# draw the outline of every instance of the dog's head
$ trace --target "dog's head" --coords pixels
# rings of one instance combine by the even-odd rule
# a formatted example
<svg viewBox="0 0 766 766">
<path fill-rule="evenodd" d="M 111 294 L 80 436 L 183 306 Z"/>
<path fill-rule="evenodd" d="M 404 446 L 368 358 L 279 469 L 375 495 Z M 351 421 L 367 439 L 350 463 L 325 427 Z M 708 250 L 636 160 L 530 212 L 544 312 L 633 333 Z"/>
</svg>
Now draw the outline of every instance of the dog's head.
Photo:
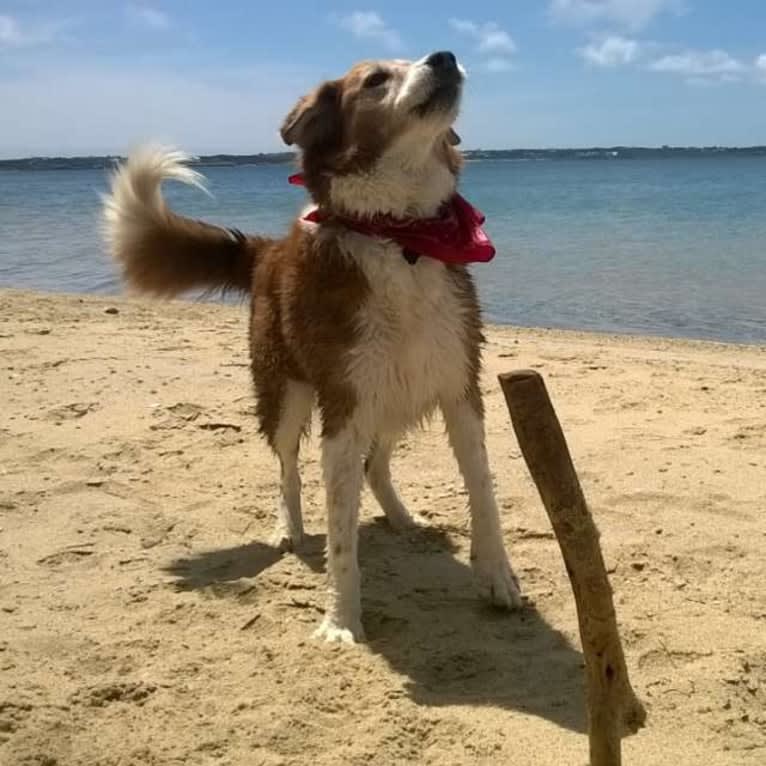
<svg viewBox="0 0 766 766">
<path fill-rule="evenodd" d="M 347 214 L 368 215 L 380 214 L 431 216 L 454 191 L 460 159 L 454 147 L 459 141 L 452 127 L 459 109 L 464 73 L 452 52 L 437 52 L 415 62 L 399 60 L 361 62 L 353 67 L 344 77 L 324 83 L 298 101 L 285 120 L 281 132 L 284 142 L 300 147 L 306 185 L 317 203 L 326 208 Z"/>
</svg>

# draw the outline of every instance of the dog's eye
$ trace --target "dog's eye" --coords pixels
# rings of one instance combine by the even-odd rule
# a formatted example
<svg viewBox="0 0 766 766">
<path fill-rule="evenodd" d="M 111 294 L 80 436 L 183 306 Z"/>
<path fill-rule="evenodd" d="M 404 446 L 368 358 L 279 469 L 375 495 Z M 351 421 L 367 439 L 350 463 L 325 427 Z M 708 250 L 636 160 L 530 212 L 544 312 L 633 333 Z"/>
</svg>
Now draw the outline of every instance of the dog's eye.
<svg viewBox="0 0 766 766">
<path fill-rule="evenodd" d="M 371 74 L 364 80 L 363 85 L 364 88 L 374 88 L 380 86 L 390 78 L 390 74 L 388 72 L 382 71 L 377 71 Z"/>
</svg>

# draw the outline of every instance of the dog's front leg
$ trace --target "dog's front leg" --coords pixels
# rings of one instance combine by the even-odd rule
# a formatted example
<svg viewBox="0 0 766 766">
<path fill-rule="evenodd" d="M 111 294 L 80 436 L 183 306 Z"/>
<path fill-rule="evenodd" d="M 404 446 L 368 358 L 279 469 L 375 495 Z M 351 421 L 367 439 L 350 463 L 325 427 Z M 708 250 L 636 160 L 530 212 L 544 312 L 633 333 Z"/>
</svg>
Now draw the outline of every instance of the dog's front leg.
<svg viewBox="0 0 766 766">
<path fill-rule="evenodd" d="M 511 609 L 520 606 L 522 602 L 517 579 L 512 570 L 503 543 L 499 516 L 494 493 L 485 444 L 484 426 L 478 390 L 474 397 L 443 401 L 442 408 L 449 438 L 468 492 L 471 517 L 471 564 L 479 585 L 485 596 L 495 605 Z"/>
<path fill-rule="evenodd" d="M 349 427 L 336 435 L 323 438 L 322 449 L 323 470 L 326 489 L 328 521 L 327 554 L 329 589 L 326 614 L 315 635 L 328 641 L 352 643 L 365 640 L 361 624 L 360 577 L 357 556 L 358 522 L 360 499 L 363 481 L 362 446 Z"/>
</svg>

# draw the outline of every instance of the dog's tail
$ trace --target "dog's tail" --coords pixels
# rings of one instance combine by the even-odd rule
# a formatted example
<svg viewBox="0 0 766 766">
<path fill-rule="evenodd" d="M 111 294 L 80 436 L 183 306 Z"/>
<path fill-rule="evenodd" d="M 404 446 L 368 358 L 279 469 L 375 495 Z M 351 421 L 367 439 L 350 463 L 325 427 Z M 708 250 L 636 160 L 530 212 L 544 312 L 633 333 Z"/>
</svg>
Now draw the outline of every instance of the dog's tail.
<svg viewBox="0 0 766 766">
<path fill-rule="evenodd" d="M 163 179 L 173 179 L 204 189 L 203 177 L 187 165 L 189 157 L 182 152 L 156 147 L 144 147 L 131 155 L 128 160 L 115 171 L 111 181 L 111 191 L 103 200 L 105 237 L 112 255 L 121 266 L 124 280 L 131 286 L 145 293 L 167 298 L 192 289 L 251 291 L 253 267 L 260 251 L 271 244 L 271 240 L 258 237 L 247 237 L 238 231 L 226 229 L 175 214 L 167 206 L 160 189 Z"/>
</svg>

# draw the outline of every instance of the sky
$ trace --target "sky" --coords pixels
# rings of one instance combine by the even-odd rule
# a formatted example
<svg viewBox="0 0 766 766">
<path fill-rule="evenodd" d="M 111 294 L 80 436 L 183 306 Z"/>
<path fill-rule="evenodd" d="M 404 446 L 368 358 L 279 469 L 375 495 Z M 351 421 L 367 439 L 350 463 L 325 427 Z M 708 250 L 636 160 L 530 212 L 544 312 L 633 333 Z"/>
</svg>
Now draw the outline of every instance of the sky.
<svg viewBox="0 0 766 766">
<path fill-rule="evenodd" d="M 278 126 L 297 98 L 321 80 L 341 75 L 355 61 L 366 58 L 419 58 L 432 50 L 453 49 L 470 73 L 458 128 L 465 148 L 531 148 L 621 145 L 766 145 L 766 2 L 762 0 L 511 0 L 466 1 L 382 0 L 319 3 L 300 0 L 153 0 L 147 3 L 106 0 L 0 0 L 0 158 L 43 155 L 122 154 L 140 141 L 163 141 L 197 154 L 281 151 Z"/>
</svg>

